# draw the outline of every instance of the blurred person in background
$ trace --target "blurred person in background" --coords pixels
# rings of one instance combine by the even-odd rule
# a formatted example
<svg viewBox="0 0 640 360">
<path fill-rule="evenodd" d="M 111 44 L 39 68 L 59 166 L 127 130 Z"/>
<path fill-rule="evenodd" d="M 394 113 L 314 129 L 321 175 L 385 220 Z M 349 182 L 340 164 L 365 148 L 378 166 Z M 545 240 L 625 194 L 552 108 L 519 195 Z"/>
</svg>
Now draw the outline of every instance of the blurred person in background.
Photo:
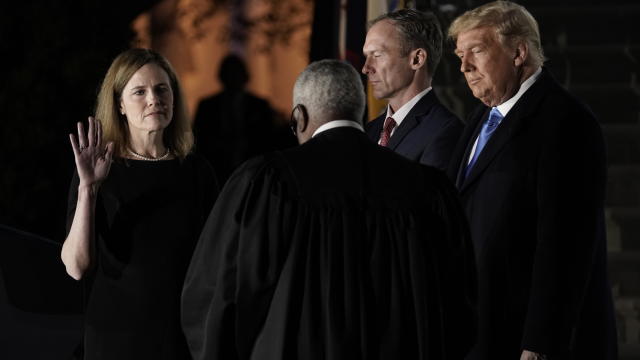
<svg viewBox="0 0 640 360">
<path fill-rule="evenodd" d="M 204 99 L 199 104 L 195 115 L 194 130 L 196 142 L 196 151 L 208 159 L 215 168 L 220 183 L 224 184 L 231 173 L 242 163 L 252 157 L 270 151 L 295 145 L 295 139 L 287 129 L 284 137 L 278 124 L 278 115 L 268 102 L 245 89 L 250 77 L 245 63 L 239 56 L 232 54 L 226 56 L 221 63 L 218 74 L 224 90 L 212 96 Z"/>
</svg>

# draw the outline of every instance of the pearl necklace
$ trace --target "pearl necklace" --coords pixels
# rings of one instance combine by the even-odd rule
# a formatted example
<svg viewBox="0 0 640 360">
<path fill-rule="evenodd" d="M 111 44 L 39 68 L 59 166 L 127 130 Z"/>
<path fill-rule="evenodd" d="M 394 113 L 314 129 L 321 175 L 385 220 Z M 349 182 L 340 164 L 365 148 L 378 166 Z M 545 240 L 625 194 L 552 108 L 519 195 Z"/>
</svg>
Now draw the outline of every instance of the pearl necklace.
<svg viewBox="0 0 640 360">
<path fill-rule="evenodd" d="M 139 154 L 133 151 L 133 150 L 129 148 L 127 149 L 129 153 L 129 154 L 136 158 L 140 160 L 151 161 L 158 161 L 166 159 L 170 154 L 171 152 L 169 148 L 166 149 L 166 153 L 163 155 L 157 158 L 149 157 Z"/>
</svg>

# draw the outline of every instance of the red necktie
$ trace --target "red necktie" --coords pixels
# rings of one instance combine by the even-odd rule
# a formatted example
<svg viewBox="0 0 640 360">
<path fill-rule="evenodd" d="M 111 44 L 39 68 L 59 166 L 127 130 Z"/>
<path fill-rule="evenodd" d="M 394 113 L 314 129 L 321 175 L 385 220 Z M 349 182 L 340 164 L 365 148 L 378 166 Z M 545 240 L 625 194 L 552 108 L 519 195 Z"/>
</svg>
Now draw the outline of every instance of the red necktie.
<svg viewBox="0 0 640 360">
<path fill-rule="evenodd" d="M 383 129 L 380 136 L 380 145 L 386 147 L 388 143 L 392 131 L 396 124 L 395 120 L 391 117 L 387 117 L 385 121 L 383 127 Z"/>
</svg>

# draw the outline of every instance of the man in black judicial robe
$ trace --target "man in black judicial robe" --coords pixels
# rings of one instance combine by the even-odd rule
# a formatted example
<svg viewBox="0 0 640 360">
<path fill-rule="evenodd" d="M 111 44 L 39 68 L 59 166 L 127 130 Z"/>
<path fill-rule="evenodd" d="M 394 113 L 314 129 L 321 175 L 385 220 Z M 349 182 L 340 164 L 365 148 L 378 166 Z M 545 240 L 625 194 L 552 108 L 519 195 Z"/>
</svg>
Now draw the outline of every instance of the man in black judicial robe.
<svg viewBox="0 0 640 360">
<path fill-rule="evenodd" d="M 606 176 L 604 141 L 600 127 L 592 112 L 580 101 L 560 86 L 545 67 L 537 22 L 524 7 L 507 1 L 496 1 L 464 13 L 452 23 L 448 34 L 456 43 L 456 53 L 461 60 L 461 69 L 474 96 L 485 103 L 472 114 L 452 159 L 451 176 L 455 178 L 470 225 L 478 272 L 478 341 L 468 356 L 469 360 L 500 359 L 616 359 L 616 333 L 610 287 L 607 276 L 607 257 L 604 220 L 604 199 Z"/>
<path fill-rule="evenodd" d="M 334 60 L 325 60 L 309 65 L 299 77 L 294 88 L 294 108 L 292 116 L 300 146 L 249 160 L 231 176 L 211 213 L 195 251 L 185 282 L 182 300 L 183 327 L 194 359 L 462 359 L 473 342 L 475 334 L 475 270 L 467 226 L 455 189 L 441 171 L 408 160 L 370 141 L 363 131 L 360 121 L 364 111 L 364 91 L 358 75 L 350 65 Z"/>
</svg>

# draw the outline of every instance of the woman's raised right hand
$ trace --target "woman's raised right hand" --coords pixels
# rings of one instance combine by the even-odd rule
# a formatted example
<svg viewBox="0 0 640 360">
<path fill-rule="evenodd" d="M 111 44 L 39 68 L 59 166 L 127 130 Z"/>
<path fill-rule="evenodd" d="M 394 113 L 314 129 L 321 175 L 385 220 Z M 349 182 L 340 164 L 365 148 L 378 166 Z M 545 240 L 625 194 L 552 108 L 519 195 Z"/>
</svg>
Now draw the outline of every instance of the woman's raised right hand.
<svg viewBox="0 0 640 360">
<path fill-rule="evenodd" d="M 100 121 L 96 121 L 93 117 L 88 117 L 88 129 L 85 134 L 83 123 L 78 122 L 78 133 L 77 137 L 70 133 L 70 138 L 80 182 L 80 186 L 90 186 L 99 185 L 107 177 L 111 165 L 114 145 L 112 141 L 105 145 L 102 144 L 102 131 Z"/>
</svg>

